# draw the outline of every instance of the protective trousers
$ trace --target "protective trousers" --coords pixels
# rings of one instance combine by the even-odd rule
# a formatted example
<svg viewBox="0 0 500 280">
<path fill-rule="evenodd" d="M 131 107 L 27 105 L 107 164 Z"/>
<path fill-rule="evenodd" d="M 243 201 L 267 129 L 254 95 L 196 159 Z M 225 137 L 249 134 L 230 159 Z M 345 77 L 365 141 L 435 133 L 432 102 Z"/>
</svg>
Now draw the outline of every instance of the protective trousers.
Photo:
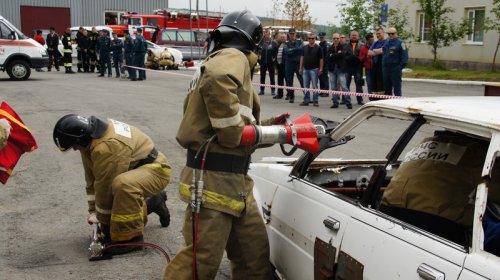
<svg viewBox="0 0 500 280">
<path fill-rule="evenodd" d="M 77 50 L 77 66 L 78 72 L 80 72 L 82 68 L 83 64 L 82 57 L 82 52 L 81 50 Z"/>
<path fill-rule="evenodd" d="M 145 53 L 135 53 L 134 56 L 134 66 L 135 66 L 139 68 L 145 68 L 145 60 L 144 62 Z M 141 80 L 145 80 L 146 78 L 146 71 L 144 70 L 138 70 L 138 79 Z"/>
<path fill-rule="evenodd" d="M 386 65 L 383 69 L 383 78 L 385 91 L 385 95 L 391 95 L 400 96 L 402 95 L 402 71 L 399 65 Z"/>
<path fill-rule="evenodd" d="M 300 62 L 288 62 L 288 60 L 285 64 L 285 75 L 286 85 L 289 87 L 293 87 L 294 78 L 294 74 L 296 75 L 301 87 L 303 88 L 303 78 L 299 71 L 300 66 Z M 290 100 L 294 100 L 295 95 L 294 94 L 294 90 L 287 90 L 287 96 Z"/>
<path fill-rule="evenodd" d="M 198 238 L 196 255 L 197 259 L 197 271 L 199 280 L 215 279 L 224 251 L 227 250 L 227 257 L 231 261 L 232 279 L 259 280 L 268 280 L 273 278 L 269 261 L 269 253 L 268 239 L 264 224 L 254 199 L 246 207 L 246 212 L 239 218 L 225 213 L 206 208 L 202 208 L 199 215 Z M 192 273 L 193 243 L 192 235 L 191 208 L 188 204 L 185 214 L 183 233 L 186 244 L 167 267 L 164 276 L 164 280 L 193 280 Z"/>
<path fill-rule="evenodd" d="M 144 198 L 153 196 L 165 188 L 169 181 L 170 177 L 170 169 L 167 164 L 155 163 L 144 165 L 140 167 L 123 173 L 115 177 L 111 185 L 111 198 L 104 194 L 101 196 L 96 188 L 96 207 L 105 209 L 99 209 L 97 218 L 104 224 L 110 224 L 111 241 L 125 241 L 137 236 L 142 235 L 144 228 L 144 220 L 146 215 L 144 211 Z M 101 215 L 108 210 L 110 215 Z"/>
<path fill-rule="evenodd" d="M 104 75 L 107 67 L 108 71 L 108 75 L 112 75 L 111 58 L 109 54 L 102 54 L 101 53 L 100 58 L 99 62 L 100 66 L 99 72 L 100 70 L 100 75 Z"/>
<path fill-rule="evenodd" d="M 133 53 L 126 53 L 125 56 L 125 64 L 129 66 L 134 66 L 134 57 Z M 126 67 L 128 74 L 131 79 L 135 79 L 136 77 L 136 71 L 134 68 Z"/>
</svg>

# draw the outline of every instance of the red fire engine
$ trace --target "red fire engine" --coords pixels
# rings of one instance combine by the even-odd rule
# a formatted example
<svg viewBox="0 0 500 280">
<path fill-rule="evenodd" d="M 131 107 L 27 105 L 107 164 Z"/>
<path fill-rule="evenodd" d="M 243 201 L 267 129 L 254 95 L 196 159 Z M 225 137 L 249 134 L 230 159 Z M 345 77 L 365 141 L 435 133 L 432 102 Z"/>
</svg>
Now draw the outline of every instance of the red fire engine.
<svg viewBox="0 0 500 280">
<path fill-rule="evenodd" d="M 217 27 L 223 17 L 213 15 L 208 17 L 192 13 L 184 13 L 175 11 L 159 10 L 155 10 L 153 14 L 145 14 L 129 13 L 121 15 L 120 24 L 116 25 L 108 25 L 113 31 L 117 33 L 119 37 L 123 36 L 123 31 L 127 29 L 129 30 L 131 34 L 139 27 L 143 27 L 143 34 L 146 39 L 150 40 L 156 26 L 159 26 L 160 29 L 167 28 L 189 29 L 190 25 L 194 29 L 206 29 L 208 23 L 208 29 L 211 30 Z"/>
</svg>

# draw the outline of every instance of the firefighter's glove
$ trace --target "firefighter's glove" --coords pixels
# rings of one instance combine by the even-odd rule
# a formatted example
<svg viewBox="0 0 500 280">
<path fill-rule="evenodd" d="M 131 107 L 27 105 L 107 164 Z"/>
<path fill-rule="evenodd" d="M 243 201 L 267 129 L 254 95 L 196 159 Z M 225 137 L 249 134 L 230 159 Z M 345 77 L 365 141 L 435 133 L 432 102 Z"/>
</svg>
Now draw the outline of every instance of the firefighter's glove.
<svg viewBox="0 0 500 280">
<path fill-rule="evenodd" d="M 1 120 L 0 118 L 0 126 L 4 128 L 6 131 L 6 137 L 8 138 L 10 134 L 11 129 L 11 125 L 9 121 L 6 119 L 2 118 Z"/>
<path fill-rule="evenodd" d="M 290 112 L 286 112 L 288 113 L 284 113 L 278 116 L 274 117 L 274 121 L 273 124 L 277 125 L 286 123 L 286 119 L 290 117 Z"/>
<path fill-rule="evenodd" d="M 89 225 L 100 223 L 99 222 L 97 218 L 95 213 L 92 213 L 88 215 L 87 221 Z"/>
</svg>

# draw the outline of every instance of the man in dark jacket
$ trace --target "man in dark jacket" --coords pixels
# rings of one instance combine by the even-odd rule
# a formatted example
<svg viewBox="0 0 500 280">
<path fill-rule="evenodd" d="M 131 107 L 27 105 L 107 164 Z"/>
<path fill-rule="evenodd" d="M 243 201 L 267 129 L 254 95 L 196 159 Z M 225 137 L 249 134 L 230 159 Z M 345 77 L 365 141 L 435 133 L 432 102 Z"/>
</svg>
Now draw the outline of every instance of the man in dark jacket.
<svg viewBox="0 0 500 280">
<path fill-rule="evenodd" d="M 346 45 L 340 44 L 340 36 L 338 33 L 334 33 L 332 38 L 333 44 L 329 47 L 327 57 L 328 55 L 328 67 L 330 82 L 330 87 L 333 91 L 337 89 L 337 83 L 340 82 L 340 86 L 343 92 L 349 92 L 346 81 L 346 64 L 345 60 L 347 52 Z M 330 108 L 338 108 L 339 104 L 339 94 L 332 94 L 332 100 L 333 104 Z M 345 95 L 345 102 L 348 109 L 352 109 L 351 99 L 349 95 Z"/>
<path fill-rule="evenodd" d="M 98 67 L 97 52 L 96 50 L 97 42 L 99 36 L 95 27 L 92 27 L 92 30 L 88 35 L 90 42 L 89 50 L 90 64 L 90 73 L 94 73 L 96 67 Z"/>
<path fill-rule="evenodd" d="M 266 72 L 269 71 L 270 81 L 271 85 L 275 85 L 275 65 L 278 47 L 276 41 L 272 40 L 269 30 L 264 30 L 264 38 L 260 45 L 261 50 L 259 55 L 260 75 L 260 83 L 265 85 Z M 264 95 L 264 86 L 261 85 L 259 95 Z M 271 88 L 271 95 L 274 96 L 275 94 L 275 88 Z"/>
<path fill-rule="evenodd" d="M 301 40 L 296 38 L 296 31 L 293 27 L 289 31 L 289 39 L 286 44 L 286 48 L 284 49 L 285 61 L 286 82 L 288 87 L 293 87 L 294 74 L 296 75 L 301 87 L 303 87 L 303 79 L 300 73 L 300 59 L 302 55 L 303 51 L 303 44 Z M 287 95 L 286 99 L 291 103 L 294 103 L 294 90 L 287 90 Z"/>
<path fill-rule="evenodd" d="M 116 78 L 120 78 L 121 74 L 123 74 L 123 43 L 121 39 L 119 39 L 116 32 L 113 32 L 112 35 L 113 35 L 113 39 L 111 42 L 111 49 L 113 53 L 113 61 L 116 74 Z"/>
<path fill-rule="evenodd" d="M 105 69 L 106 65 L 107 66 L 108 72 L 108 77 L 112 77 L 112 71 L 110 57 L 110 53 L 111 41 L 107 34 L 106 30 L 101 30 L 100 32 L 100 36 L 97 42 L 96 48 L 99 55 L 100 73 L 99 77 L 104 77 Z"/>
<path fill-rule="evenodd" d="M 362 64 L 359 58 L 359 54 L 361 50 L 363 44 L 359 39 L 358 31 L 352 31 L 350 35 L 350 40 L 347 44 L 346 63 L 347 76 L 346 78 L 347 86 L 349 89 L 353 75 L 357 94 L 363 92 L 362 87 L 363 80 L 362 69 Z M 360 96 L 356 96 L 358 105 L 363 105 L 363 98 Z"/>
<path fill-rule="evenodd" d="M 324 61 L 322 74 L 318 76 L 319 80 L 319 85 L 320 89 L 325 90 L 329 90 L 329 86 L 328 69 L 327 70 L 328 64 L 328 58 L 327 54 L 329 45 L 325 38 L 326 34 L 325 32 L 319 32 L 318 36 L 320 40 L 319 45 L 321 48 L 323 53 L 323 57 Z M 327 97 L 330 95 L 327 93 L 320 93 L 319 96 L 323 97 Z"/>
<path fill-rule="evenodd" d="M 83 30 L 82 34 L 79 38 L 77 43 L 80 49 L 81 54 L 81 58 L 83 70 L 83 72 L 87 73 L 89 72 L 90 56 L 90 46 L 91 42 L 89 36 L 88 38 L 88 34 L 87 30 Z"/>
<path fill-rule="evenodd" d="M 60 54 L 58 49 L 59 41 L 59 37 L 57 33 L 55 33 L 55 29 L 54 27 L 50 27 L 50 33 L 47 35 L 46 40 L 47 47 L 49 56 L 49 60 L 48 71 L 51 71 L 52 63 L 53 62 L 57 71 L 59 71 L 59 64 Z"/>
<path fill-rule="evenodd" d="M 133 66 L 134 60 L 133 62 L 134 56 L 134 44 L 133 40 L 130 35 L 129 30 L 124 30 L 124 42 L 123 44 L 125 56 L 125 64 L 128 66 Z M 128 78 L 132 80 L 136 79 L 136 70 L 132 68 L 128 67 L 127 66 Z"/>
<path fill-rule="evenodd" d="M 75 42 L 77 45 L 76 50 L 77 48 L 77 72 L 81 73 L 82 71 L 83 62 L 82 57 L 82 51 L 80 46 L 78 43 L 80 39 L 83 35 L 83 31 L 86 30 L 81 26 L 80 26 L 75 38 Z"/>
<path fill-rule="evenodd" d="M 147 43 L 143 36 L 142 35 L 142 28 L 138 28 L 137 31 L 137 35 L 134 41 L 134 66 L 140 68 L 144 68 L 145 66 L 145 57 L 147 49 Z M 146 80 L 146 74 L 145 70 L 138 70 L 138 79 L 139 81 Z M 130 80 L 134 80 L 136 79 L 132 79 Z"/>
</svg>

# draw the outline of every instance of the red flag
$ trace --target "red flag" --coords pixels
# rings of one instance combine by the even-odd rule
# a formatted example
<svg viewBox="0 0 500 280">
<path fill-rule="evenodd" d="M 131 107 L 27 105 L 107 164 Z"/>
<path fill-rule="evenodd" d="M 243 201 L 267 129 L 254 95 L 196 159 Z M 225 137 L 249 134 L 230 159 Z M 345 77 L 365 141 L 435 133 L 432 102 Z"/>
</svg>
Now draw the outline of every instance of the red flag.
<svg viewBox="0 0 500 280">
<path fill-rule="evenodd" d="M 6 146 L 0 152 L 0 182 L 5 184 L 12 173 L 14 168 L 22 154 L 26 152 L 30 152 L 35 150 L 38 148 L 35 140 L 31 133 L 14 110 L 6 103 L 2 102 L 0 106 L 0 119 L 7 119 L 10 123 L 12 128 Z"/>
</svg>

